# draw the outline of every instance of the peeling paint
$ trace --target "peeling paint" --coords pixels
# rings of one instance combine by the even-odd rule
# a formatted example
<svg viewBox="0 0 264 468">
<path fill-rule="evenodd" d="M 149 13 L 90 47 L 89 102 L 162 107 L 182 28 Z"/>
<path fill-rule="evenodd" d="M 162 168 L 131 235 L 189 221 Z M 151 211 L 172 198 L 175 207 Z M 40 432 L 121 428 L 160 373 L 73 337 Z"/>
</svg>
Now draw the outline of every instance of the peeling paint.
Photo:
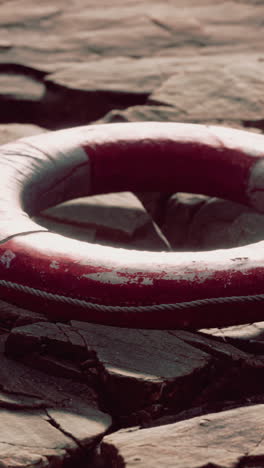
<svg viewBox="0 0 264 468">
<path fill-rule="evenodd" d="M 16 256 L 11 250 L 6 250 L 0 258 L 1 263 L 8 269 L 9 269 L 12 261 Z"/>
<path fill-rule="evenodd" d="M 152 279 L 154 278 L 144 277 L 141 282 L 141 284 L 146 285 L 153 285 L 154 280 Z"/>
<path fill-rule="evenodd" d="M 179 275 L 178 279 L 182 281 L 186 281 L 191 283 L 193 282 L 198 283 L 202 283 L 207 281 L 212 275 L 212 271 L 206 270 L 202 270 L 204 271 L 184 271 Z M 167 273 L 161 278 L 164 280 L 171 281 L 175 281 L 175 275 L 176 277 L 175 272 L 170 273 L 172 274 Z"/>
<path fill-rule="evenodd" d="M 88 278 L 92 280 L 97 281 L 103 284 L 120 284 L 120 285 L 124 284 L 139 283 L 139 278 L 137 277 L 130 277 L 119 275 L 115 272 L 111 272 L 103 272 L 87 274 L 83 274 L 82 277 Z"/>
<path fill-rule="evenodd" d="M 84 274 L 80 277 L 88 278 L 99 282 L 103 284 L 131 284 L 146 285 L 153 286 L 155 279 L 167 281 L 176 281 L 174 280 L 186 281 L 192 283 L 201 283 L 205 282 L 209 279 L 213 272 L 206 270 L 203 271 L 185 271 L 177 275 L 174 271 L 170 273 L 166 272 L 153 274 L 149 275 L 135 272 L 122 272 L 118 271 L 106 272 L 100 272 L 96 273 Z"/>
<path fill-rule="evenodd" d="M 59 268 L 59 262 L 55 260 L 54 260 L 50 263 L 49 267 L 50 265 L 50 269 L 51 268 L 58 270 Z"/>
</svg>

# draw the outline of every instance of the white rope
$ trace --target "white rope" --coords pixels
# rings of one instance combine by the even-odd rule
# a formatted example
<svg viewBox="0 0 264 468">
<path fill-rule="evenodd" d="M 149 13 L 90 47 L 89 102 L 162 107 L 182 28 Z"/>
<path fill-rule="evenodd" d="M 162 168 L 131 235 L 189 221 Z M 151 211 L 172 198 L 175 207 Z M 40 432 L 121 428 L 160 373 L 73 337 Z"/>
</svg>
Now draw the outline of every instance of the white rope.
<svg viewBox="0 0 264 468">
<path fill-rule="evenodd" d="M 32 295 L 33 296 L 42 298 L 56 303 L 60 303 L 79 307 L 86 310 L 111 313 L 118 312 L 128 312 L 132 313 L 143 312 L 156 312 L 182 310 L 192 308 L 198 308 L 210 305 L 224 304 L 243 304 L 257 302 L 264 302 L 264 294 L 241 296 L 220 297 L 203 299 L 186 302 L 167 304 L 136 305 L 126 306 L 128 305 L 118 306 L 100 304 L 66 296 L 52 293 L 9 281 L 0 280 L 0 287 L 10 289 Z"/>
</svg>

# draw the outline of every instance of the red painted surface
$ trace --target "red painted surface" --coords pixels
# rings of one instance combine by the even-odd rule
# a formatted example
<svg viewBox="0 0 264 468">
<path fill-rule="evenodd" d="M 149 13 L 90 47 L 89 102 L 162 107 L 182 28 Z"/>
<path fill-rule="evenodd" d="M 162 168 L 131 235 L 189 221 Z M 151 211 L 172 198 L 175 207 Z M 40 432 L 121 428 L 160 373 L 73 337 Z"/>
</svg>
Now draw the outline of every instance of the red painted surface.
<svg viewBox="0 0 264 468">
<path fill-rule="evenodd" d="M 184 191 L 194 193 L 204 193 L 230 199 L 241 202 L 246 202 L 246 189 L 250 168 L 255 164 L 256 160 L 249 151 L 244 151 L 242 142 L 237 140 L 237 148 L 231 148 L 211 134 L 206 127 L 201 127 L 200 135 L 192 136 L 191 130 L 186 140 L 186 129 L 181 130 L 179 135 L 173 126 L 168 126 L 165 136 L 161 130 L 150 127 L 138 135 L 133 127 L 126 128 L 126 124 L 120 124 L 118 128 L 102 135 L 98 132 L 92 141 L 86 142 L 83 146 L 88 155 L 91 162 L 92 180 L 92 192 L 97 193 L 128 190 L 159 191 Z"/>
<path fill-rule="evenodd" d="M 49 233 L 41 233 L 15 236 L 0 245 L 0 278 L 44 291 L 101 304 L 117 306 L 164 304 L 193 301 L 197 299 L 262 294 L 264 269 L 264 243 L 227 251 L 178 254 L 174 253 L 126 252 L 122 250 L 85 244 Z M 70 130 L 79 152 L 84 147 L 90 164 L 92 193 L 125 190 L 145 190 L 188 191 L 220 196 L 243 202 L 250 202 L 248 190 L 252 168 L 263 157 L 260 148 L 264 138 L 256 135 L 228 130 L 227 135 L 210 130 L 206 127 L 180 124 L 150 124 L 127 124 L 95 126 L 82 129 Z M 111 313 L 87 311 L 34 297 L 28 293 L 16 292 L 0 286 L 1 297 L 32 309 L 41 310 L 54 318 L 64 319 L 73 318 L 107 324 L 153 328 L 216 326 L 262 319 L 264 314 L 258 304 L 252 309 L 243 305 L 230 311 L 230 306 L 216 306 L 199 309 L 191 308 L 178 313 L 118 312 Z M 19 189 L 25 197 L 32 189 L 32 170 L 39 170 L 38 180 L 51 173 L 50 162 L 43 147 L 43 164 L 40 169 L 30 166 L 25 154 L 25 172 L 21 171 L 22 158 L 19 159 L 19 181 L 17 187 L 13 170 L 11 180 L 2 181 L 15 190 L 3 192 L 0 199 L 2 235 L 17 223 L 17 233 L 23 224 L 23 231 L 34 231 L 34 223 L 26 218 L 19 200 Z M 67 164 L 67 152 L 65 152 L 65 163 L 74 173 L 74 144 L 68 151 L 71 162 Z M 15 209 L 18 214 L 15 220 L 9 218 L 9 208 Z M 63 173 L 63 159 L 61 159 L 59 173 L 61 180 Z M 58 139 L 63 143 L 63 132 L 58 132 Z M 5 166 L 5 154 L 2 155 L 1 168 Z M 79 163 L 84 158 L 80 152 Z M 56 161 L 56 153 L 51 158 Z M 35 225 L 36 232 L 40 226 Z"/>
<path fill-rule="evenodd" d="M 230 269 L 230 262 L 217 271 L 211 264 L 209 256 L 208 262 L 198 268 L 181 265 L 175 261 L 175 266 L 171 268 L 169 276 L 164 263 L 161 271 L 154 262 L 151 271 L 149 267 L 139 270 L 136 266 L 131 268 L 131 273 L 122 272 L 122 268 L 118 273 L 106 257 L 105 266 L 93 263 L 93 257 L 90 258 L 90 264 L 86 265 L 81 264 L 81 258 L 66 252 L 65 258 L 57 254 L 56 248 L 45 251 L 45 246 L 40 245 L 38 249 L 31 248 L 22 241 L 13 240 L 0 247 L 0 260 L 8 248 L 16 254 L 8 269 L 0 263 L 0 276 L 4 279 L 47 291 L 98 303 L 116 305 L 126 305 L 138 304 L 147 305 L 159 303 L 174 303 L 206 298 L 259 294 L 263 293 L 263 286 L 264 266 L 254 266 L 254 260 L 249 261 L 247 267 L 242 271 L 234 267 Z M 109 279 L 107 283 L 101 281 L 101 275 L 106 273 Z M 58 268 L 51 266 L 54 261 L 55 258 Z M 120 278 L 119 284 L 114 281 L 115 277 Z"/>
</svg>

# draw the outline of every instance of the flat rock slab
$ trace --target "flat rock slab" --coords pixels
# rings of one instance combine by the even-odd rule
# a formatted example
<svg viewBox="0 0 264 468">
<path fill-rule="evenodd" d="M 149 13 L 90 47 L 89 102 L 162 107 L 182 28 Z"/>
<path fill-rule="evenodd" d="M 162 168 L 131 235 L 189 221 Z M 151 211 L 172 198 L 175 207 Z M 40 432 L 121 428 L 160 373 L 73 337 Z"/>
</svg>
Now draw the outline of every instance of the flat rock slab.
<svg viewBox="0 0 264 468">
<path fill-rule="evenodd" d="M 228 343 L 232 344 L 238 348 L 247 352 L 253 353 L 256 355 L 264 355 L 264 322 L 257 322 L 259 323 L 243 324 L 245 325 L 218 328 L 204 329 L 200 331 L 208 336 L 215 337 L 219 339 L 221 343 Z"/>
<path fill-rule="evenodd" d="M 183 331 L 165 331 L 122 329 L 72 321 L 70 325 L 44 322 L 13 328 L 7 340 L 6 347 L 7 354 L 47 373 L 64 376 L 80 382 L 85 382 L 100 390 L 101 397 L 108 412 L 124 424 L 146 423 L 171 411 L 178 412 L 189 406 L 202 405 L 210 401 L 225 399 L 243 398 L 251 393 L 262 391 L 264 361 L 262 356 L 256 357 L 228 343 L 221 343 L 217 338 Z M 230 379 L 234 380 L 230 386 Z"/>
<path fill-rule="evenodd" d="M 92 242 L 92 243 L 96 241 L 96 229 L 92 227 L 79 225 L 56 220 L 40 214 L 40 215 L 32 217 L 36 223 L 52 232 L 55 232 L 63 236 L 67 237 L 86 242 Z"/>
<path fill-rule="evenodd" d="M 165 3 L 158 0 L 148 2 L 115 0 L 111 3 L 104 1 L 99 2 L 82 0 L 66 5 L 60 0 L 55 2 L 48 0 L 41 6 L 32 0 L 16 0 L 11 3 L 3 1 L 0 5 L 0 13 L 3 29 L 0 46 L 2 50 L 1 61 L 23 63 L 33 66 L 39 66 L 48 70 L 56 69 L 69 62 L 85 62 L 94 58 L 118 56 L 142 57 L 157 55 L 175 55 L 175 48 L 178 55 L 203 54 L 206 47 L 212 53 L 252 50 L 262 50 L 261 24 L 260 19 L 263 15 L 263 4 L 258 2 L 213 1 L 194 0 Z"/>
<path fill-rule="evenodd" d="M 238 338 L 246 340 L 253 340 L 264 341 L 264 322 L 259 322 L 257 323 L 247 324 L 236 326 L 221 328 L 216 328 L 206 329 L 200 330 L 207 334 L 212 336 L 216 336 L 228 339 L 229 338 Z"/>
<path fill-rule="evenodd" d="M 203 0 L 164 3 L 159 0 L 142 2 L 125 0 L 121 5 L 119 0 L 97 4 L 92 1 L 79 0 L 66 6 L 59 0 L 55 2 L 48 0 L 41 7 L 32 0 L 14 0 L 0 3 L 0 12 L 2 28 L 0 41 L 1 59 L 0 81 L 3 110 L 0 121 L 34 122 L 49 128 L 58 128 L 86 123 L 100 119 L 109 111 L 123 109 L 138 105 L 146 108 L 128 111 L 129 116 L 138 114 L 145 115 L 144 119 L 167 120 L 200 121 L 207 122 L 215 118 L 236 123 L 245 122 L 262 126 L 263 114 L 261 101 L 263 66 L 261 24 L 264 6 L 260 3 L 229 1 L 224 2 Z M 16 68 L 8 72 L 6 67 L 12 65 Z M 155 109 L 151 109 L 154 103 L 161 104 Z"/>
<path fill-rule="evenodd" d="M 184 112 L 177 108 L 164 105 L 137 105 L 131 106 L 125 110 L 115 109 L 111 110 L 95 123 L 114 123 L 118 122 L 159 121 L 186 121 L 186 117 Z"/>
<path fill-rule="evenodd" d="M 223 248 L 231 248 L 257 242 L 262 240 L 264 236 L 264 218 L 263 214 L 258 213 L 243 205 L 226 200 L 210 197 L 203 197 L 196 195 L 177 193 L 172 196 L 167 203 L 165 219 L 162 229 L 174 249 L 203 250 L 207 250 Z"/>
<path fill-rule="evenodd" d="M 179 192 L 172 195 L 169 199 L 164 210 L 164 220 L 162 224 L 162 229 L 167 238 L 174 249 L 179 250 L 183 249 L 185 250 L 189 248 L 190 240 L 189 231 L 195 214 L 203 205 L 209 199 L 206 196 Z M 200 235 L 200 231 L 196 234 Z"/>
<path fill-rule="evenodd" d="M 75 199 L 56 206 L 42 212 L 42 216 L 37 220 L 50 221 L 61 222 L 65 225 L 77 226 L 77 238 L 79 234 L 78 227 L 84 232 L 84 228 L 88 228 L 91 233 L 90 241 L 92 241 L 92 232 L 94 232 L 94 241 L 96 242 L 128 247 L 133 248 L 153 250 L 168 250 L 170 246 L 168 242 L 139 200 L 135 195 L 130 192 L 122 192 L 103 195 L 99 195 Z M 71 237 L 74 237 L 74 231 L 71 226 L 72 232 Z M 54 227 L 56 231 L 56 223 Z M 52 227 L 51 223 L 48 224 Z"/>
<path fill-rule="evenodd" d="M 60 466 L 66 462 L 70 456 L 78 461 L 81 457 L 86 457 L 96 442 L 109 428 L 111 424 L 111 417 L 98 408 L 98 395 L 86 384 L 55 376 L 50 376 L 7 358 L 4 354 L 0 351 L 0 380 L 1 384 L 0 399 L 0 465 L 4 467 L 27 467 L 36 465 L 41 467 L 52 466 Z M 1 344 L 4 344 L 5 336 L 1 335 Z"/>
<path fill-rule="evenodd" d="M 259 132 L 263 131 L 263 119 L 259 120 L 255 120 L 243 121 L 243 116 L 237 120 L 232 120 L 228 118 L 222 119 L 210 119 L 205 116 L 202 120 L 194 117 L 189 117 L 182 111 L 179 108 L 161 105 L 154 105 L 150 104 L 148 105 L 140 105 L 132 106 L 123 110 L 113 110 L 104 115 L 104 117 L 93 123 L 107 123 L 128 122 L 149 121 L 172 122 L 179 121 L 177 122 L 193 123 L 209 125 L 214 125 L 235 128 L 248 131 Z"/>
<path fill-rule="evenodd" d="M 264 462 L 264 443 L 263 439 L 264 425 L 264 405 L 255 405 L 194 418 L 174 424 L 147 429 L 136 430 L 130 429 L 120 431 L 105 437 L 100 447 L 100 455 L 97 455 L 102 467 L 128 468 L 132 467 L 145 468 L 149 467 L 198 468 L 213 466 L 221 468 L 248 467 L 262 467 Z"/>
<path fill-rule="evenodd" d="M 38 368 L 42 368 L 48 372 L 64 373 L 70 369 L 64 365 L 70 362 L 74 364 L 76 371 L 72 370 L 71 377 L 94 383 L 100 386 L 105 403 L 112 413 L 119 417 L 128 420 L 128 416 L 137 413 L 139 418 L 143 409 L 143 417 L 149 418 L 163 410 L 162 406 L 182 404 L 183 400 L 193 398 L 192 389 L 200 385 L 212 359 L 209 354 L 166 332 L 124 329 L 96 325 L 77 322 L 72 322 L 72 326 L 60 324 L 44 323 L 38 323 L 22 327 L 14 328 L 8 338 L 6 348 L 8 354 Z M 191 386 L 189 395 L 183 395 L 183 389 L 189 382 L 193 382 Z"/>
<path fill-rule="evenodd" d="M 27 136 L 37 135 L 44 132 L 46 130 L 36 125 L 30 124 L 18 124 L 12 123 L 14 124 L 0 124 L 0 144 L 5 144 Z"/>
<path fill-rule="evenodd" d="M 264 231 L 262 225 L 254 232 L 247 228 L 247 221 L 240 223 L 246 213 L 250 217 L 252 213 L 250 209 L 243 205 L 218 198 L 208 198 L 202 206 L 197 210 L 189 224 L 188 233 L 188 241 L 191 247 L 202 250 L 211 249 L 235 247 L 239 245 L 243 245 L 246 237 L 246 231 L 249 238 L 251 233 L 252 242 L 256 241 L 258 236 L 263 236 Z M 245 233 L 243 236 L 243 226 L 245 229 Z"/>
<path fill-rule="evenodd" d="M 43 212 L 44 216 L 58 221 L 86 226 L 93 226 L 99 231 L 106 231 L 108 234 L 119 233 L 120 237 L 130 238 L 134 235 L 136 230 L 141 228 L 149 221 L 149 217 L 141 205 L 132 193 L 127 192 L 102 195 L 98 195 L 91 197 L 85 197 L 72 200 L 48 209 Z"/>
<path fill-rule="evenodd" d="M 126 57 L 113 57 L 100 59 L 86 63 L 72 64 L 66 65 L 56 72 L 48 75 L 46 79 L 46 83 L 51 83 L 62 86 L 67 88 L 93 92 L 104 91 L 126 93 L 144 94 L 149 95 L 162 84 L 163 81 L 176 71 L 179 65 L 179 60 L 172 57 L 146 57 L 143 59 L 138 59 Z M 157 67 L 159 67 L 159 73 L 157 73 Z"/>
<path fill-rule="evenodd" d="M 263 118 L 263 110 L 261 104 L 261 98 L 263 83 L 262 79 L 264 67 L 264 63 L 262 60 L 249 58 L 249 63 L 241 63 L 239 57 L 234 57 L 232 63 L 191 63 L 184 66 L 173 76 L 172 76 L 158 89 L 151 96 L 151 100 L 162 105 L 167 105 L 179 109 L 185 113 L 185 119 L 190 118 L 195 121 L 200 121 L 229 118 L 234 121 L 244 120 L 249 121 L 259 120 Z"/>
<path fill-rule="evenodd" d="M 14 327 L 28 324 L 41 321 L 47 321 L 47 318 L 43 315 L 37 312 L 33 312 L 26 309 L 23 309 L 19 307 L 1 300 L 0 301 L 0 327 L 6 331 Z"/>
<path fill-rule="evenodd" d="M 30 101 L 35 102 L 40 101 L 43 97 L 45 93 L 45 85 L 41 81 L 37 81 L 26 75 L 16 73 L 1 73 L 0 76 L 0 98 L 5 97 L 14 100 Z"/>
</svg>

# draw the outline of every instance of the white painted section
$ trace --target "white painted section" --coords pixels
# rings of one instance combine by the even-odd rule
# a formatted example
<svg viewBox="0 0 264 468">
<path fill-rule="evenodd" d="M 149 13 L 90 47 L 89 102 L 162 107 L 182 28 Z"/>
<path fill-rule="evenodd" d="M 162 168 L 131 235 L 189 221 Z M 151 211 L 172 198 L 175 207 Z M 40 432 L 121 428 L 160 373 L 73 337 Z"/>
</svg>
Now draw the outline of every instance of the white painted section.
<svg viewBox="0 0 264 468">
<path fill-rule="evenodd" d="M 257 158 L 264 156 L 264 135 L 246 131 L 242 130 L 225 127 L 211 126 L 207 126 L 209 134 L 213 135 L 224 147 L 219 149 L 223 151 L 227 148 L 239 150 L 245 153 L 249 156 Z"/>
<path fill-rule="evenodd" d="M 87 140 L 86 134 L 88 133 L 88 127 L 79 127 L 75 128 L 44 133 L 36 136 L 28 137 L 19 140 L 22 142 L 28 143 L 41 152 L 43 151 L 43 155 L 48 154 L 55 163 L 56 163 L 65 158 L 65 155 L 69 159 L 76 161 L 76 165 L 83 161 L 88 161 L 87 153 L 83 150 L 82 146 Z"/>
</svg>

